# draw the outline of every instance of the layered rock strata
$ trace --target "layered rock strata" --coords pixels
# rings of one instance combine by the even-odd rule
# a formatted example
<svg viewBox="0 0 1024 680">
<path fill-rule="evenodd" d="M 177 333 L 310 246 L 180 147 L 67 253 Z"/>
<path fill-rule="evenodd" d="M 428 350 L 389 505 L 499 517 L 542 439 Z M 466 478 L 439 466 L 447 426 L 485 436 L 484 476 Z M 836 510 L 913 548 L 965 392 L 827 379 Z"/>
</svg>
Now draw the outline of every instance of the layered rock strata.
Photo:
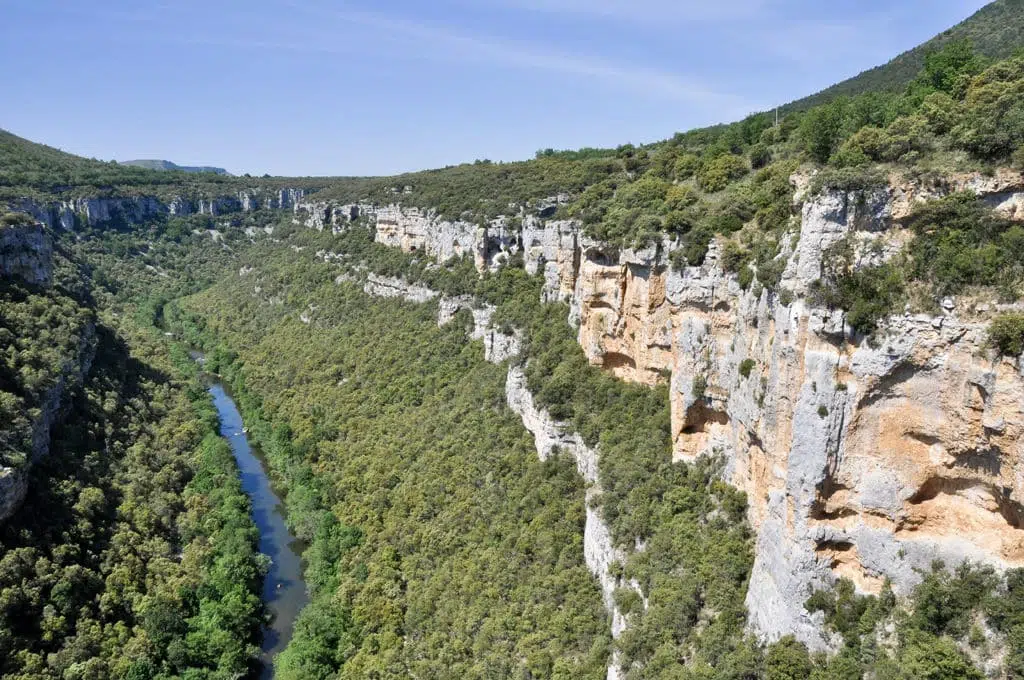
<svg viewBox="0 0 1024 680">
<path fill-rule="evenodd" d="M 250 189 L 223 196 L 201 197 L 181 196 L 166 200 L 153 196 L 118 196 L 81 198 L 53 201 L 41 201 L 33 199 L 20 199 L 9 203 L 13 210 L 28 213 L 51 229 L 68 231 L 84 227 L 95 227 L 119 223 L 135 225 L 167 216 L 186 216 L 195 214 L 215 216 L 260 210 L 292 210 L 305 197 L 305 189 L 286 188 L 275 190 Z"/>
</svg>

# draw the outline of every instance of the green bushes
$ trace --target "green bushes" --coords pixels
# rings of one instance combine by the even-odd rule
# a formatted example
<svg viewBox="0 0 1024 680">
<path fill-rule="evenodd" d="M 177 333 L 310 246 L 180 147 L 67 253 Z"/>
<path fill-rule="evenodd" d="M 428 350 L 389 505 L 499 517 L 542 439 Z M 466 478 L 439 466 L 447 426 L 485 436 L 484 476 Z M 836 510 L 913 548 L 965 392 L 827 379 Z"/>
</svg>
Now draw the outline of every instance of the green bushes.
<svg viewBox="0 0 1024 680">
<path fill-rule="evenodd" d="M 65 424 L 55 429 L 49 457 L 33 467 L 31 489 L 23 507 L 0 528 L 0 676 L 29 678 L 190 677 L 223 680 L 248 675 L 254 668 L 263 609 L 259 596 L 264 568 L 256 550 L 257 536 L 229 447 L 216 433 L 216 417 L 208 396 L 197 381 L 181 379 L 156 337 L 132 327 L 127 320 L 118 333 L 101 326 L 99 345 L 86 388 L 72 401 L 74 409 Z"/>
<path fill-rule="evenodd" d="M 999 350 L 1001 354 L 1012 357 L 1017 357 L 1024 353 L 1024 314 L 1016 313 L 1005 313 L 998 316 L 991 322 L 989 330 L 989 343 Z"/>
<path fill-rule="evenodd" d="M 871 334 L 883 319 L 896 311 L 905 298 L 904 273 L 899 265 L 890 263 L 854 270 L 848 260 L 833 250 L 827 257 L 826 267 L 827 273 L 812 289 L 812 300 L 831 308 L 845 310 L 847 314 L 846 321 L 857 333 Z"/>
<path fill-rule="evenodd" d="M 813 668 L 807 647 L 792 636 L 786 636 L 771 647 L 765 659 L 765 680 L 806 680 L 810 677 Z"/>
<path fill-rule="evenodd" d="M 698 184 L 703 190 L 713 193 L 723 190 L 733 181 L 747 174 L 750 170 L 745 158 L 728 153 L 704 161 L 696 174 Z"/>
<path fill-rule="evenodd" d="M 279 245 L 254 252 L 247 260 L 260 269 L 264 290 L 287 301 L 282 307 L 265 305 L 247 293 L 252 284 L 234 274 L 206 293 L 181 303 L 200 335 L 238 351 L 225 376 L 243 383 L 236 391 L 248 423 L 268 422 L 252 430 L 286 484 L 290 522 L 299 522 L 298 535 L 313 542 L 306 555 L 314 599 L 299 621 L 295 638 L 277 665 L 278 677 L 289 679 L 312 677 L 445 677 L 453 673 L 475 677 L 512 677 L 543 672 L 545 677 L 603 678 L 610 640 L 600 594 L 584 564 L 580 530 L 584 521 L 583 488 L 571 461 L 561 456 L 541 464 L 530 436 L 505 405 L 504 385 L 507 369 L 485 363 L 479 346 L 467 345 L 463 322 L 437 328 L 436 307 L 367 298 L 357 286 L 335 284 L 336 269 L 311 257 L 319 233 L 295 233 L 290 243 L 308 247 L 301 255 Z M 479 284 L 488 297 L 516 294 L 526 274 L 510 269 Z M 296 320 L 296 312 L 315 300 L 317 321 L 310 327 Z M 366 250 L 369 263 L 377 251 L 360 235 L 346 234 L 341 241 Z M 531 286 L 527 297 L 539 307 L 539 291 Z M 566 324 L 549 324 L 552 334 Z"/>
<path fill-rule="evenodd" d="M 748 358 L 744 360 L 740 363 L 739 370 L 740 375 L 744 378 L 749 378 L 753 370 L 757 365 L 756 361 Z"/>
<path fill-rule="evenodd" d="M 29 214 L 21 212 L 6 212 L 0 216 L 0 228 L 19 226 L 30 226 L 36 224 L 36 220 Z"/>
<path fill-rule="evenodd" d="M 809 156 L 817 162 L 822 164 L 826 164 L 839 147 L 843 137 L 844 121 L 844 113 L 847 101 L 840 98 L 828 104 L 813 109 L 804 115 L 800 124 L 799 135 Z"/>
<path fill-rule="evenodd" d="M 911 270 L 914 277 L 928 283 L 938 295 L 956 294 L 970 285 L 996 285 L 1002 287 L 1013 299 L 1024 273 L 1024 230 L 996 214 L 971 193 L 962 192 L 920 205 L 909 218 L 908 225 L 914 230 L 915 236 L 908 249 L 912 260 Z"/>
</svg>

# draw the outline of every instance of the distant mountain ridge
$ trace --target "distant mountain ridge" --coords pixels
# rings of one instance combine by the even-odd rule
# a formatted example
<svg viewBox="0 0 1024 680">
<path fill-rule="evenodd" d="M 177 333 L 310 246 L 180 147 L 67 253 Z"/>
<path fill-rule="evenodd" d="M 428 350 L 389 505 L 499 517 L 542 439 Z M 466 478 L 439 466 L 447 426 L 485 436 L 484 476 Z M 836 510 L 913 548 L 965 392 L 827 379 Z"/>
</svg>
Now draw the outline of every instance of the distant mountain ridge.
<svg viewBox="0 0 1024 680">
<path fill-rule="evenodd" d="M 865 71 L 854 77 L 836 84 L 817 93 L 790 103 L 781 108 L 780 112 L 803 111 L 841 96 L 851 96 L 867 92 L 888 91 L 900 91 L 914 79 L 923 67 L 925 55 L 940 48 L 953 40 L 969 39 L 977 52 L 987 57 L 998 60 L 1013 56 L 1024 44 L 1024 0 L 996 0 L 981 9 L 961 23 L 945 31 L 926 42 L 896 57 L 887 63 Z"/>
<path fill-rule="evenodd" d="M 180 166 L 168 160 L 132 160 L 122 162 L 121 164 L 153 170 L 164 171 L 180 171 L 188 173 L 210 173 L 220 175 L 230 175 L 224 168 L 208 166 Z"/>
</svg>

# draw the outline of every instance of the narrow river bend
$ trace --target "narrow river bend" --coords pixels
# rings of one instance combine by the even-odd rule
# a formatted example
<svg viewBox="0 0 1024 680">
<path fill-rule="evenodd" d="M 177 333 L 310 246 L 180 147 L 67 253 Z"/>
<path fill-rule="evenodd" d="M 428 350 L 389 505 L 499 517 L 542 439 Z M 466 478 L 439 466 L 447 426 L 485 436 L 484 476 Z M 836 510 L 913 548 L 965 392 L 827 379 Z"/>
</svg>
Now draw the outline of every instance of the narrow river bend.
<svg viewBox="0 0 1024 680">
<path fill-rule="evenodd" d="M 271 558 L 272 562 L 264 583 L 262 597 L 273 618 L 263 632 L 261 680 L 270 680 L 274 676 L 273 659 L 290 642 L 296 617 L 309 600 L 303 578 L 299 544 L 289 531 L 284 518 L 282 504 L 272 487 L 263 460 L 248 442 L 240 412 L 222 384 L 213 382 L 208 391 L 213 397 L 220 421 L 220 433 L 229 443 L 240 471 L 240 479 L 244 490 L 251 500 L 253 519 L 260 533 L 259 551 Z"/>
</svg>

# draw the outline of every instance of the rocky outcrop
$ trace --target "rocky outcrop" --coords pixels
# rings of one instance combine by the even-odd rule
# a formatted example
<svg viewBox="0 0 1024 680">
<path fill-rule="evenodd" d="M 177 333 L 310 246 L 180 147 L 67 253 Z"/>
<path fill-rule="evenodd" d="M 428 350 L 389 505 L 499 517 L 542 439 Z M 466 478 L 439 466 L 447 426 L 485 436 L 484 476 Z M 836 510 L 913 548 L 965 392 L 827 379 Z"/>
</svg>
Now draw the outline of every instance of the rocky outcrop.
<svg viewBox="0 0 1024 680">
<path fill-rule="evenodd" d="M 25 224 L 21 225 L 0 226 L 0 278 L 17 278 L 33 285 L 48 286 L 52 279 L 52 266 L 53 244 L 42 224 Z"/>
<path fill-rule="evenodd" d="M 425 303 L 437 297 L 438 293 L 426 287 L 410 283 L 398 278 L 382 276 L 370 273 L 367 277 L 363 291 L 370 295 L 388 298 L 400 298 L 412 303 Z"/>
<path fill-rule="evenodd" d="M 308 227 L 340 233 L 358 219 L 366 219 L 374 230 L 376 242 L 411 253 L 421 253 L 442 262 L 464 257 L 472 257 L 478 271 L 497 268 L 520 249 L 518 230 L 513 228 L 511 218 L 500 217 L 481 225 L 459 220 L 446 220 L 435 212 L 397 205 L 377 206 L 366 204 L 343 204 L 327 201 L 307 201 L 295 205 L 295 221 Z"/>
<path fill-rule="evenodd" d="M 40 201 L 33 199 L 21 199 L 10 202 L 10 207 L 17 211 L 28 213 L 51 229 L 70 231 L 80 227 L 96 227 L 114 224 L 136 225 L 166 216 L 183 216 L 202 214 L 215 216 L 260 210 L 293 210 L 306 194 L 304 189 L 285 188 L 275 190 L 253 189 L 240 191 L 233 195 L 188 197 L 178 196 L 166 201 L 154 196 L 118 196 L 81 198 L 53 201 Z"/>
<path fill-rule="evenodd" d="M 483 340 L 485 348 L 485 359 L 493 364 L 517 357 L 522 352 L 522 332 L 510 327 L 496 327 L 492 322 L 496 308 L 491 305 L 477 303 L 474 298 L 467 296 L 451 298 L 441 298 L 439 305 L 438 325 L 443 326 L 451 322 L 458 313 L 465 309 L 471 313 L 473 325 L 470 335 L 471 340 Z"/>
<path fill-rule="evenodd" d="M 458 220 L 452 221 L 441 218 L 435 212 L 393 205 L 376 209 L 376 241 L 385 245 L 401 248 L 404 252 L 421 252 L 442 262 L 471 255 L 479 271 L 498 266 L 518 247 L 516 236 L 509 227 L 508 218 L 501 217 L 481 225 Z"/>
<path fill-rule="evenodd" d="M 90 371 L 96 348 L 96 328 L 91 322 L 82 328 L 78 348 L 74 355 L 67 357 L 56 381 L 44 394 L 39 405 L 39 413 L 31 421 L 31 452 L 25 464 L 15 468 L 0 466 L 0 522 L 5 521 L 20 507 L 28 491 L 30 471 L 33 464 L 48 455 L 50 448 L 51 432 L 66 411 L 73 395 L 80 389 Z"/>
<path fill-rule="evenodd" d="M 703 266 L 675 271 L 668 265 L 669 242 L 641 251 L 616 252 L 577 236 L 565 224 L 547 224 L 525 249 L 527 267 L 545 274 L 545 298 L 564 299 L 571 284 L 572 320 L 579 325 L 579 342 L 590 360 L 624 379 L 649 385 L 669 379 L 675 458 L 688 461 L 702 455 L 724 455 L 728 480 L 748 493 L 751 520 L 759 535 L 747 603 L 752 627 L 768 640 L 792 633 L 816 649 L 828 648 L 819 621 L 802 606 L 813 590 L 830 586 L 839 577 L 850 578 L 862 592 L 877 592 L 887 577 L 898 594 L 908 594 L 935 558 L 953 565 L 967 559 L 1003 568 L 1024 565 L 1024 452 L 1018 442 L 1024 431 L 1024 375 L 1017 361 L 996 358 L 986 347 L 987 319 L 950 302 L 940 315 L 902 315 L 888 320 L 875 342 L 852 334 L 842 312 L 816 307 L 809 292 L 821 273 L 827 249 L 846 238 L 855 244 L 859 264 L 882 261 L 902 248 L 907 236 L 897 223 L 921 196 L 914 187 L 893 187 L 863 194 L 828 192 L 805 201 L 795 245 L 779 254 L 785 262 L 781 297 L 756 288 L 745 290 L 718 265 L 718 247 L 713 247 Z M 1000 193 L 990 202 L 1011 218 L 1022 191 L 1019 174 L 1014 186 L 1004 179 L 990 187 Z M 556 252 L 553 244 L 576 240 L 575 252 Z M 971 184 L 966 180 L 944 188 L 948 192 Z"/>
</svg>

